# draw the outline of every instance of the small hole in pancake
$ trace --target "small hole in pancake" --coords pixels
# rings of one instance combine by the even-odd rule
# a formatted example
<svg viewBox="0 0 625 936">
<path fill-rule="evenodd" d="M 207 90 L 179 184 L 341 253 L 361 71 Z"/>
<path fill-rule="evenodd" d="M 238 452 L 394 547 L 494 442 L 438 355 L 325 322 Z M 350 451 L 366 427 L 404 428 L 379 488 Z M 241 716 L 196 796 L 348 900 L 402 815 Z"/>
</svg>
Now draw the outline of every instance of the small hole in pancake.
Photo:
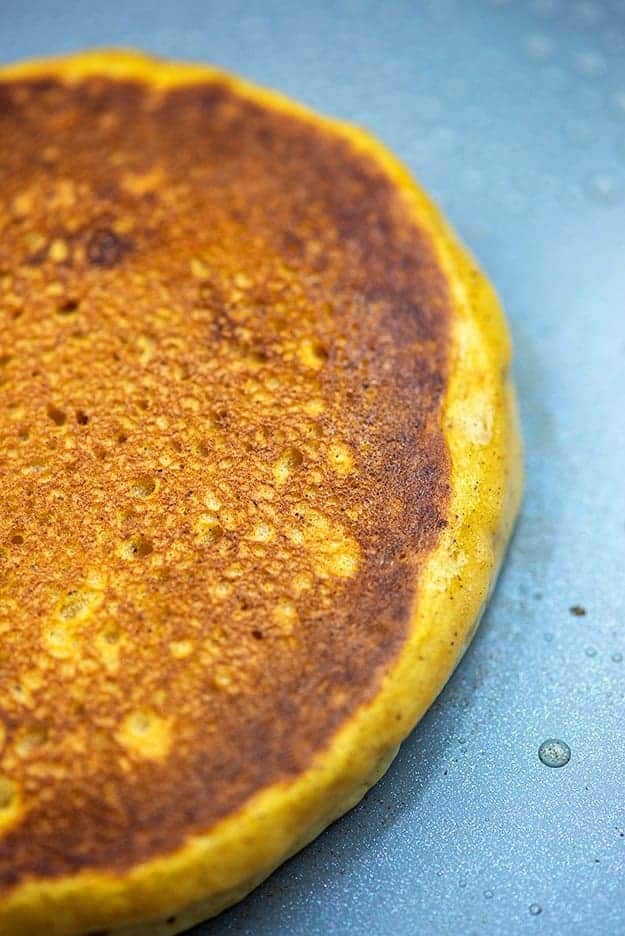
<svg viewBox="0 0 625 936">
<path fill-rule="evenodd" d="M 142 498 L 150 496 L 155 491 L 156 484 L 153 478 L 146 474 L 137 477 L 132 480 L 130 489 L 133 496 Z"/>
<path fill-rule="evenodd" d="M 18 431 L 18 438 L 23 441 L 27 441 L 30 437 L 30 433 L 28 428 L 24 427 Z"/>
<path fill-rule="evenodd" d="M 140 399 L 137 404 L 140 409 L 146 412 L 149 408 L 149 402 L 145 399 Z"/>
<path fill-rule="evenodd" d="M 76 413 L 76 420 L 79 425 L 87 425 L 89 422 L 89 417 L 83 410 L 78 410 Z"/>
<path fill-rule="evenodd" d="M 264 636 L 262 632 L 258 629 L 254 629 L 253 631 L 252 629 L 252 635 L 254 639 L 258 640 L 262 640 Z"/>
<path fill-rule="evenodd" d="M 118 444 L 123 444 L 128 440 L 128 436 L 126 432 L 121 431 L 119 432 L 118 432 L 116 436 L 116 440 Z"/>
<path fill-rule="evenodd" d="M 24 538 L 22 534 L 20 533 L 15 533 L 11 538 L 11 543 L 15 545 L 22 545 L 24 542 Z"/>
<path fill-rule="evenodd" d="M 48 405 L 47 410 L 47 414 L 50 419 L 58 426 L 63 426 L 66 422 L 66 415 L 63 411 L 56 407 L 52 405 Z"/>
<path fill-rule="evenodd" d="M 77 311 L 79 307 L 78 301 L 74 299 L 68 299 L 61 304 L 57 309 L 57 313 L 60 315 L 65 316 L 71 315 Z"/>
<path fill-rule="evenodd" d="M 10 362 L 12 358 L 8 353 L 3 353 L 5 354 L 0 355 L 0 367 L 4 367 L 8 365 Z"/>
<path fill-rule="evenodd" d="M 151 554 L 153 550 L 153 544 L 148 538 L 141 534 L 131 538 L 123 543 L 121 549 L 121 554 L 123 558 L 127 559 L 144 558 Z"/>
</svg>

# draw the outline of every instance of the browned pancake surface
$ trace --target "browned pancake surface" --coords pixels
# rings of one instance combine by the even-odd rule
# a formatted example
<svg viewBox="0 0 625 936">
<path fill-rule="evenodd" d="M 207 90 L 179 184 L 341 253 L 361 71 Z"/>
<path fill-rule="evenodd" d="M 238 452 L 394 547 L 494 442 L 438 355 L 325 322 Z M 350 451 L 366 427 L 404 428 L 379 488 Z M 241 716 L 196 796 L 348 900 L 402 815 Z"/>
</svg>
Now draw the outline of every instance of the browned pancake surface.
<svg viewBox="0 0 625 936">
<path fill-rule="evenodd" d="M 54 80 L 0 85 L 0 740 L 0 883 L 7 887 L 28 876 L 58 876 L 87 867 L 123 867 L 181 844 L 190 833 L 208 828 L 262 786 L 300 772 L 343 721 L 371 694 L 406 633 L 420 565 L 446 522 L 449 469 L 439 418 L 445 384 L 449 310 L 444 277 L 396 191 L 374 162 L 322 127 L 240 98 L 219 82 L 158 92 L 138 84 L 92 79 L 68 87 Z"/>
</svg>

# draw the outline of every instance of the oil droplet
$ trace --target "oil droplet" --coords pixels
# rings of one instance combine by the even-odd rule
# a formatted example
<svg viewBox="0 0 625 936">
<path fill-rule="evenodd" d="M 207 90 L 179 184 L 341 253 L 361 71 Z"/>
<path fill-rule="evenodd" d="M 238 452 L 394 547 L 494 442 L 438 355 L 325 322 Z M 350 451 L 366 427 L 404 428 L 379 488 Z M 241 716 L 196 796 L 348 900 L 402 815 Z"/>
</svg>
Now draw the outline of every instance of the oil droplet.
<svg viewBox="0 0 625 936">
<path fill-rule="evenodd" d="M 614 652 L 611 656 L 611 660 L 616 663 L 621 663 L 623 659 L 623 656 L 621 652 Z"/>
<path fill-rule="evenodd" d="M 606 206 L 611 206 L 620 202 L 623 196 L 623 187 L 620 181 L 608 174 L 599 172 L 592 175 L 587 184 L 589 195 L 597 202 Z"/>
<path fill-rule="evenodd" d="M 491 889 L 488 889 L 484 890 L 483 894 L 486 899 L 491 899 L 494 897 L 494 893 Z"/>
<path fill-rule="evenodd" d="M 537 61 L 545 61 L 552 57 L 553 51 L 553 44 L 549 37 L 542 34 L 535 34 L 528 37 L 525 42 L 525 49 L 528 55 L 533 59 Z"/>
<path fill-rule="evenodd" d="M 542 912 L 542 908 L 540 904 L 536 903 L 532 903 L 529 907 L 529 911 L 532 916 L 539 916 Z"/>
<path fill-rule="evenodd" d="M 462 889 L 466 888 L 467 884 L 467 882 L 466 880 L 461 878 L 458 883 L 459 887 Z"/>
<path fill-rule="evenodd" d="M 545 642 L 549 643 L 553 642 L 554 637 L 553 633 L 549 632 L 546 632 L 544 636 Z"/>
<path fill-rule="evenodd" d="M 570 761 L 571 751 L 568 745 L 563 741 L 556 739 L 548 739 L 543 741 L 538 750 L 538 756 L 543 764 L 550 767 L 560 767 L 564 766 Z"/>
<path fill-rule="evenodd" d="M 597 651 L 595 647 L 591 646 L 590 646 L 585 649 L 585 653 L 587 657 L 592 658 L 596 656 L 597 655 Z"/>
</svg>

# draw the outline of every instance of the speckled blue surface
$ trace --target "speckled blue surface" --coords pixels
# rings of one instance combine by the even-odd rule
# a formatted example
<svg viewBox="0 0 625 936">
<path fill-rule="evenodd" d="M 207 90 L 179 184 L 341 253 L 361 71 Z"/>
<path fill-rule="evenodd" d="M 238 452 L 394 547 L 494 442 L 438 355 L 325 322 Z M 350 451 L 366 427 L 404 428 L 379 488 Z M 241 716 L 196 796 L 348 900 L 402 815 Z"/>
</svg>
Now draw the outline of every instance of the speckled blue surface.
<svg viewBox="0 0 625 936">
<path fill-rule="evenodd" d="M 0 0 L 0 61 L 65 51 L 96 44 L 133 44 L 164 54 L 209 60 L 295 96 L 314 107 L 369 126 L 400 155 L 436 197 L 495 282 L 507 308 L 516 346 L 516 366 L 527 454 L 527 483 L 523 512 L 501 581 L 478 636 L 450 684 L 406 743 L 389 773 L 361 804 L 236 908 L 194 931 L 194 936 L 354 934 L 587 934 L 619 936 L 625 932 L 625 559 L 625 442 L 621 430 L 625 400 L 625 2 L 556 0 L 430 0 L 426 2 L 287 2 L 278 0 L 138 3 Z M 573 752 L 568 766 L 550 770 L 536 756 L 542 740 L 565 739 Z M 574 617 L 568 608 L 580 603 L 588 612 Z"/>
</svg>

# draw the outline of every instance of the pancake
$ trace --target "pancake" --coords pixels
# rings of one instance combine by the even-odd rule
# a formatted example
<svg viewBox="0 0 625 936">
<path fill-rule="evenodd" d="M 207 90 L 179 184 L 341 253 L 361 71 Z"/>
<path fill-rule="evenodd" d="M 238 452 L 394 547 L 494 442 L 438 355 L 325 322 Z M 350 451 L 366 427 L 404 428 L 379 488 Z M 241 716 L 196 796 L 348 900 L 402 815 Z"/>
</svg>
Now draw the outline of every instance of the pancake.
<svg viewBox="0 0 625 936">
<path fill-rule="evenodd" d="M 471 638 L 495 578 L 519 502 L 521 468 L 507 332 L 496 296 L 428 199 L 390 153 L 362 130 L 314 115 L 298 105 L 213 69 L 108 51 L 10 67 L 0 79 L 0 582 L 0 930 L 5 936 L 176 933 L 235 902 L 358 800 L 386 769 L 400 744 L 441 689 Z"/>
</svg>

